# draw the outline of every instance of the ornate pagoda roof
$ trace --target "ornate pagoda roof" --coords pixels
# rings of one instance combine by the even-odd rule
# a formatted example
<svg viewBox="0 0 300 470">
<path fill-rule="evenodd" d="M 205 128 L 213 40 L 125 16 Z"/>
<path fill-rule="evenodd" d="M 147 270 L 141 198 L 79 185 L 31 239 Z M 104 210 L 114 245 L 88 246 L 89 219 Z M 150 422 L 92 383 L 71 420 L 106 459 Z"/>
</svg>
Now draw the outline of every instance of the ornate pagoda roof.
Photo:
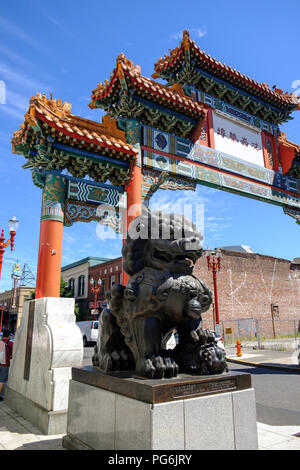
<svg viewBox="0 0 300 470">
<path fill-rule="evenodd" d="M 110 79 L 98 84 L 96 89 L 92 91 L 90 107 L 93 109 L 99 107 L 104 108 L 110 115 L 117 116 L 136 118 L 142 121 L 146 124 L 151 124 L 151 115 L 156 123 L 158 119 L 158 112 L 164 114 L 169 113 L 170 119 L 174 121 L 176 114 L 178 120 L 186 119 L 194 122 L 188 129 L 189 133 L 195 122 L 204 117 L 206 110 L 206 106 L 202 104 L 195 102 L 187 95 L 181 85 L 175 84 L 171 87 L 161 84 L 142 75 L 140 66 L 134 65 L 132 61 L 126 58 L 124 54 L 120 54 L 117 58 L 116 65 L 111 74 Z M 150 116 L 142 115 L 146 108 L 150 109 Z"/>
<path fill-rule="evenodd" d="M 282 132 L 281 131 L 281 135 L 278 138 L 279 143 L 285 147 L 289 149 L 294 151 L 294 155 L 295 155 L 291 165 L 290 168 L 286 174 L 295 178 L 299 179 L 300 177 L 300 145 L 298 145 L 288 140 L 287 141 L 286 133 Z"/>
<path fill-rule="evenodd" d="M 296 151 L 294 152 L 300 153 L 300 145 L 298 145 L 288 140 L 285 132 L 281 132 L 280 136 L 278 138 L 279 143 L 287 147 L 292 148 Z"/>
<path fill-rule="evenodd" d="M 171 82 L 178 80 L 177 73 L 188 63 L 194 63 L 196 67 L 206 72 L 255 96 L 281 109 L 287 107 L 292 110 L 296 109 L 300 110 L 300 100 L 294 93 L 290 94 L 279 89 L 274 86 L 272 90 L 268 84 L 258 82 L 244 74 L 212 57 L 204 51 L 200 49 L 190 37 L 189 33 L 186 29 L 183 33 L 183 37 L 178 47 L 170 51 L 170 53 L 157 61 L 154 66 L 155 72 L 152 76 L 154 78 L 164 78 Z"/>
<path fill-rule="evenodd" d="M 129 178 L 129 162 L 137 157 L 137 150 L 126 141 L 125 132 L 118 129 L 115 119 L 111 119 L 108 115 L 103 116 L 102 124 L 71 114 L 71 106 L 69 102 L 62 103 L 60 99 L 49 99 L 44 95 L 38 94 L 30 99 L 29 111 L 25 115 L 25 120 L 18 131 L 14 132 L 11 143 L 13 153 L 22 154 L 28 159 L 23 168 L 36 168 L 61 171 L 66 169 L 74 176 L 83 177 L 87 174 L 96 181 L 104 181 L 109 178 L 116 185 L 124 184 L 125 180 Z"/>
<path fill-rule="evenodd" d="M 25 120 L 18 131 L 14 132 L 12 140 L 13 151 L 15 154 L 18 145 L 23 145 L 27 143 L 30 130 L 35 128 L 39 120 L 47 125 L 51 128 L 61 141 L 71 142 L 81 147 L 94 145 L 99 150 L 105 153 L 114 152 L 121 152 L 129 157 L 134 157 L 137 152 L 131 145 L 127 144 L 124 131 L 118 129 L 115 120 L 106 115 L 102 118 L 102 124 L 71 114 L 71 104 L 67 102 L 62 104 L 61 99 L 49 99 L 44 95 L 38 94 L 31 98 L 28 112 L 25 115 Z"/>
</svg>

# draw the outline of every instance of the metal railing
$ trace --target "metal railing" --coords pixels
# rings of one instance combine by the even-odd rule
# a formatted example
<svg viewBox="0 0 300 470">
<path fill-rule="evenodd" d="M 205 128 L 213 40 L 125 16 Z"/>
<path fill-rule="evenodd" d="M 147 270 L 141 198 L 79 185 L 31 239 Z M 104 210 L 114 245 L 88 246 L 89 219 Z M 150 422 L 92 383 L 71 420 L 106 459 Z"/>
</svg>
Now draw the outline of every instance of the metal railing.
<svg viewBox="0 0 300 470">
<path fill-rule="evenodd" d="M 248 343 L 258 347 L 258 349 L 263 349 L 267 345 L 274 345 L 274 349 L 279 348 L 284 349 L 284 344 L 290 343 L 292 348 L 297 346 L 300 342 L 300 319 L 289 319 L 283 320 L 279 319 L 273 320 L 265 320 L 253 318 L 241 318 L 236 320 L 220 321 L 220 328 L 225 345 L 231 345 L 235 344 L 237 340 L 241 340 L 243 344 Z M 213 329 L 212 322 L 210 321 L 202 321 L 202 327 L 205 328 Z"/>
</svg>

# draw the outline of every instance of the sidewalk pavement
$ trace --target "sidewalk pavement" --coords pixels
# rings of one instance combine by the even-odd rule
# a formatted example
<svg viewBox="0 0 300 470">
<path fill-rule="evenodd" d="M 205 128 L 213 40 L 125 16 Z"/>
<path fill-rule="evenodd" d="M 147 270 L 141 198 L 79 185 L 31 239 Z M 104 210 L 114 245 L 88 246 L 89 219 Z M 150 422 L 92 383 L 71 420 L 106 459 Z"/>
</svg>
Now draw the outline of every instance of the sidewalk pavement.
<svg viewBox="0 0 300 470">
<path fill-rule="evenodd" d="M 227 362 L 258 367 L 264 367 L 270 370 L 282 370 L 300 374 L 300 367 L 298 363 L 298 351 L 293 352 L 265 350 L 254 350 L 252 346 L 249 347 L 245 346 L 242 349 L 242 356 L 237 358 L 235 346 L 225 346 Z M 300 450 L 300 424 L 297 426 L 273 426 L 262 423 L 257 423 L 258 431 L 259 450 Z"/>
<path fill-rule="evenodd" d="M 3 450 L 64 450 L 61 444 L 63 435 L 44 435 L 34 426 L 8 407 L 5 403 L 5 398 L 4 401 L 0 402 L 0 451 Z"/>
<path fill-rule="evenodd" d="M 253 366 L 263 366 L 263 367 L 281 370 L 288 370 L 300 374 L 300 367 L 298 363 L 298 351 L 276 351 L 264 349 L 261 350 L 255 349 L 251 346 L 244 346 L 242 349 L 242 356 L 237 358 L 235 346 L 225 346 L 227 361 L 232 362 Z"/>
<path fill-rule="evenodd" d="M 64 434 L 56 435 L 43 435 L 37 428 L 20 416 L 6 405 L 5 400 L 0 403 L 0 450 L 64 450 L 62 446 L 62 438 Z M 254 350 L 250 348 L 244 348 L 242 351 L 242 357 L 237 357 L 235 347 L 226 347 L 227 360 L 230 362 L 254 366 L 263 366 L 267 368 L 286 370 L 293 372 L 300 373 L 300 368 L 298 365 L 297 353 L 272 351 L 266 350 Z M 262 423 L 257 423 L 259 450 L 300 450 L 300 426 L 272 426 Z"/>
</svg>

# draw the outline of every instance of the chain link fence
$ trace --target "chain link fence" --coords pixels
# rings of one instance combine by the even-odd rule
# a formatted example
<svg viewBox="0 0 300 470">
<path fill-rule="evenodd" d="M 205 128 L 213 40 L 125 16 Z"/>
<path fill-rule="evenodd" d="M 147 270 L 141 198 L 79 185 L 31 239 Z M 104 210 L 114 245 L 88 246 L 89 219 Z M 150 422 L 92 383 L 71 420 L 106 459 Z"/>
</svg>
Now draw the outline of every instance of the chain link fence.
<svg viewBox="0 0 300 470">
<path fill-rule="evenodd" d="M 220 322 L 220 328 L 223 338 L 225 346 L 234 345 L 238 339 L 246 346 L 247 344 L 262 349 L 265 347 L 274 347 L 271 349 L 279 349 L 284 350 L 285 348 L 292 349 L 296 349 L 300 343 L 300 320 L 292 319 L 281 320 L 277 319 L 264 320 L 253 318 L 242 318 L 234 320 Z M 211 321 L 203 321 L 202 327 L 205 328 L 214 329 Z"/>
</svg>

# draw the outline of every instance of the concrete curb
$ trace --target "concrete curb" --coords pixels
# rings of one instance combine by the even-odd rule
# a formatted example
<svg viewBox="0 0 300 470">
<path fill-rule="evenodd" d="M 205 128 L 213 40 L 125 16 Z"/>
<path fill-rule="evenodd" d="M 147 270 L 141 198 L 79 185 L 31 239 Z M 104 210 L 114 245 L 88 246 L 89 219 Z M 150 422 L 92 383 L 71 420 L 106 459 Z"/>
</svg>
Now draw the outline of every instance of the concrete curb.
<svg viewBox="0 0 300 470">
<path fill-rule="evenodd" d="M 259 363 L 246 361 L 239 359 L 230 358 L 226 357 L 227 362 L 228 362 L 251 366 L 256 367 L 262 367 L 269 368 L 277 370 L 282 370 L 300 373 L 300 366 L 298 367 L 286 365 L 272 364 Z"/>
</svg>

